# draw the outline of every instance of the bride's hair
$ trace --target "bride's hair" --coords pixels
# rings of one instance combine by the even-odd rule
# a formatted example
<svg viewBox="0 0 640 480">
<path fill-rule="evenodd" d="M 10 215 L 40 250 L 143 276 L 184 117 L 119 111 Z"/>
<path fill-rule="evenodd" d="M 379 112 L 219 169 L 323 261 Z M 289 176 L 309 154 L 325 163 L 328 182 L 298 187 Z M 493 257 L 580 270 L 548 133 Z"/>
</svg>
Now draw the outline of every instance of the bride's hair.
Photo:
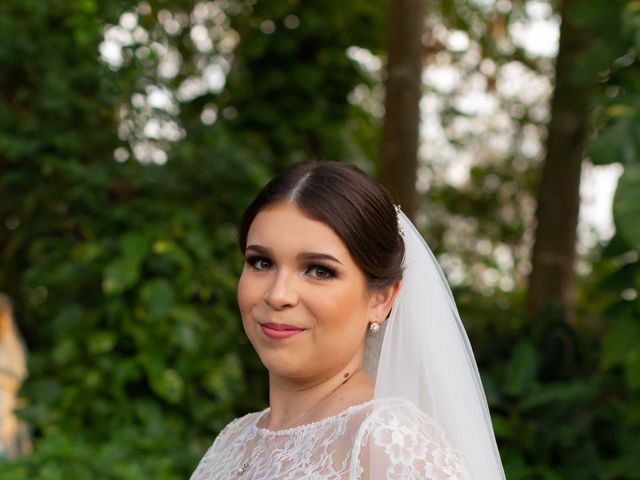
<svg viewBox="0 0 640 480">
<path fill-rule="evenodd" d="M 327 161 L 308 161 L 293 165 L 271 180 L 258 194 L 242 215 L 238 237 L 241 250 L 245 251 L 248 232 L 255 217 L 265 207 L 282 202 L 293 203 L 308 216 L 329 226 L 343 241 L 355 262 L 363 272 L 370 290 L 386 288 L 402 278 L 402 264 L 404 253 L 404 242 L 398 231 L 397 215 L 390 195 L 385 188 L 354 165 Z"/>
</svg>

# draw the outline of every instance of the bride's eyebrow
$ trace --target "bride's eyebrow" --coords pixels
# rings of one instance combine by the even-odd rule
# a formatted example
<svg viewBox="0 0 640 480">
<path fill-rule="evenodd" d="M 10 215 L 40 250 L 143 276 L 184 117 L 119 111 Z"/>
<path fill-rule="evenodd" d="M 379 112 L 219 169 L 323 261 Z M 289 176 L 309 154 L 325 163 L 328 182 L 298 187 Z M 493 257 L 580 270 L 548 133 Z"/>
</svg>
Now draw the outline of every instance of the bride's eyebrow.
<svg viewBox="0 0 640 480">
<path fill-rule="evenodd" d="M 271 253 L 269 249 L 265 247 L 258 245 L 250 245 L 246 247 L 245 251 L 247 252 L 251 250 L 252 250 L 259 254 L 268 255 Z"/>
<path fill-rule="evenodd" d="M 343 264 L 335 257 L 329 254 L 317 252 L 300 252 L 296 257 L 297 259 L 312 260 L 326 260 L 335 262 L 341 265 Z M 271 250 L 263 246 L 259 245 L 250 245 L 246 247 L 246 252 L 252 251 L 259 254 L 266 255 L 271 255 Z"/>
<path fill-rule="evenodd" d="M 341 265 L 343 264 L 338 259 L 331 255 L 323 253 L 315 252 L 303 252 L 297 255 L 297 259 L 314 260 L 327 260 L 335 262 Z"/>
</svg>

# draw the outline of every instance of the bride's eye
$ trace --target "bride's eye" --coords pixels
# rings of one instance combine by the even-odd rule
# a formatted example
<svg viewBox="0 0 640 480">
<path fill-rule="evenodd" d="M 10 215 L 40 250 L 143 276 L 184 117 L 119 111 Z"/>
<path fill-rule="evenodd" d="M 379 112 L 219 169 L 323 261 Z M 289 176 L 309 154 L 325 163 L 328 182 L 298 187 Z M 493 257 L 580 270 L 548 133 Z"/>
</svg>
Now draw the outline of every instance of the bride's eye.
<svg viewBox="0 0 640 480">
<path fill-rule="evenodd" d="M 336 274 L 334 270 L 328 267 L 321 265 L 311 265 L 306 271 L 313 277 L 324 280 L 332 278 L 336 276 Z"/>
<path fill-rule="evenodd" d="M 270 261 L 267 258 L 258 256 L 248 256 L 245 260 L 247 264 L 257 270 L 268 270 L 272 265 Z"/>
</svg>

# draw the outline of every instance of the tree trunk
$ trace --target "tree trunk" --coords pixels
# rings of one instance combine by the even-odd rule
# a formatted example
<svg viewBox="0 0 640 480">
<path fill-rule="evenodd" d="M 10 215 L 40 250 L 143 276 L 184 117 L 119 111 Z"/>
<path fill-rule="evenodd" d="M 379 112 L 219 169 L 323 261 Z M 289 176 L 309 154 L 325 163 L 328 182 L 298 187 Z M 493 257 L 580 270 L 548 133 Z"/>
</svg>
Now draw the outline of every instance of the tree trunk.
<svg viewBox="0 0 640 480">
<path fill-rule="evenodd" d="M 587 125 L 587 110 L 588 82 L 575 79 L 576 60 L 582 54 L 586 40 L 583 32 L 573 25 L 567 13 L 574 0 L 565 0 L 560 11 L 562 19 L 559 50 L 556 65 L 556 79 L 546 146 L 546 155 L 543 165 L 538 194 L 535 241 L 532 254 L 532 268 L 529 279 L 527 302 L 527 314 L 536 315 L 546 307 L 559 309 L 563 316 L 570 322 L 574 320 L 575 297 L 575 278 L 576 236 L 580 199 L 579 193 L 581 169 Z"/>
<path fill-rule="evenodd" d="M 416 182 L 417 158 L 420 117 L 419 103 L 422 93 L 421 79 L 422 73 L 422 64 L 421 59 L 423 50 L 421 39 L 424 29 L 426 0 L 390 0 L 388 22 L 386 95 L 385 104 L 385 119 L 382 138 L 380 180 L 390 191 L 403 210 L 410 218 L 414 216 L 417 202 Z"/>
</svg>

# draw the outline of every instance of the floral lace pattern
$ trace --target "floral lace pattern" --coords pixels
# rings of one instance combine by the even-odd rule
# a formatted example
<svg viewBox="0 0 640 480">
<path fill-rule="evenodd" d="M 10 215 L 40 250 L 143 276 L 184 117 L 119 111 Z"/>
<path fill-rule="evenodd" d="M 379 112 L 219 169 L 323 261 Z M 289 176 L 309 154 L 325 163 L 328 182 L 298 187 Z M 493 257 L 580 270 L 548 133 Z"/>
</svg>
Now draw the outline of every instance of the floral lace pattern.
<svg viewBox="0 0 640 480">
<path fill-rule="evenodd" d="M 373 480 L 411 480 L 415 479 L 436 480 L 468 480 L 462 456 L 447 443 L 444 433 L 429 418 L 408 402 L 399 398 L 356 405 L 338 414 L 314 423 L 279 431 L 272 431 L 257 427 L 257 423 L 267 411 L 250 414 L 233 421 L 221 432 L 192 475 L 191 480 Z"/>
<path fill-rule="evenodd" d="M 464 459 L 459 451 L 451 447 L 444 432 L 431 418 L 419 411 L 411 404 L 401 399 L 392 399 L 376 405 L 375 409 L 369 416 L 359 432 L 354 445 L 354 461 L 350 479 L 403 480 L 423 479 L 436 480 L 468 480 L 469 476 L 464 465 Z"/>
</svg>

